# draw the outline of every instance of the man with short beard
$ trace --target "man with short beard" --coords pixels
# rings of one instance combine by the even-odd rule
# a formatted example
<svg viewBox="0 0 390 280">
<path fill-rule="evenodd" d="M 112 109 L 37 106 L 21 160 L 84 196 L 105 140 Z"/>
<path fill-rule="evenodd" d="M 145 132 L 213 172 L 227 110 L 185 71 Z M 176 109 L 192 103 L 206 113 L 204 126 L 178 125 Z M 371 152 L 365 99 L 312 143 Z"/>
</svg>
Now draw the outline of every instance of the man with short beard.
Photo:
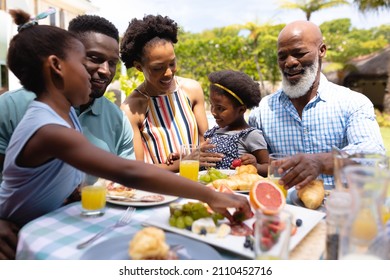
<svg viewBox="0 0 390 280">
<path fill-rule="evenodd" d="M 295 21 L 285 26 L 279 34 L 277 46 L 278 63 L 282 76 L 282 89 L 262 99 L 258 107 L 250 113 L 249 124 L 263 131 L 264 136 L 270 153 L 281 153 L 293 155 L 289 160 L 283 162 L 280 168 L 286 173 L 279 182 L 287 189 L 294 186 L 298 189 L 320 176 L 326 185 L 334 185 L 332 147 L 351 153 L 361 151 L 380 153 L 385 154 L 383 142 L 375 115 L 372 102 L 364 95 L 328 81 L 321 71 L 322 60 L 325 56 L 327 48 L 323 41 L 322 34 L 318 26 L 308 21 Z"/>
</svg>

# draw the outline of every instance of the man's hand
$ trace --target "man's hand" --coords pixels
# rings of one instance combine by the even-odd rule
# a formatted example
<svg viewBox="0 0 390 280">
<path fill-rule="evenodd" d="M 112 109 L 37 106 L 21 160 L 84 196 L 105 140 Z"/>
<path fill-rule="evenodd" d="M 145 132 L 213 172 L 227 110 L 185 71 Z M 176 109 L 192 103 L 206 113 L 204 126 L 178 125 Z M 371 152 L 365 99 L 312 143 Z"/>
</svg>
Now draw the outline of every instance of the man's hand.
<svg viewBox="0 0 390 280">
<path fill-rule="evenodd" d="M 5 220 L 0 220 L 0 260 L 10 260 L 15 259 L 17 242 L 18 238 L 17 235 L 19 231 L 19 228 L 14 224 Z"/>
<path fill-rule="evenodd" d="M 333 165 L 333 158 L 331 153 L 312 154 L 308 154 L 300 153 L 301 154 L 294 155 L 288 158 L 281 160 L 281 164 L 279 167 L 278 172 L 281 174 L 286 173 L 279 181 L 280 184 L 285 186 L 287 189 L 295 186 L 296 189 L 302 188 L 318 177 L 322 173 L 329 174 L 332 169 Z"/>
</svg>

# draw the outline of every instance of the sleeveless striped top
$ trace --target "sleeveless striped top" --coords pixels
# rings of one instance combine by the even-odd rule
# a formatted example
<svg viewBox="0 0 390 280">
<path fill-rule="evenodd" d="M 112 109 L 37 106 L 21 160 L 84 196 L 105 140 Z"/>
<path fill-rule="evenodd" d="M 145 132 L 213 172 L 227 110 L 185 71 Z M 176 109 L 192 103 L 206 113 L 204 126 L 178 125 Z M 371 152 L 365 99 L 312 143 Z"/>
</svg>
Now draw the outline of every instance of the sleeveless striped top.
<svg viewBox="0 0 390 280">
<path fill-rule="evenodd" d="M 148 105 L 146 110 L 145 119 L 140 130 L 143 142 L 144 154 L 144 161 L 148 163 L 165 163 L 169 154 L 175 152 L 179 153 L 181 144 L 199 144 L 198 129 L 195 116 L 192 110 L 191 102 L 181 87 L 177 86 L 176 90 L 171 94 L 156 96 L 149 96 L 139 90 L 136 90 L 148 99 Z"/>
</svg>

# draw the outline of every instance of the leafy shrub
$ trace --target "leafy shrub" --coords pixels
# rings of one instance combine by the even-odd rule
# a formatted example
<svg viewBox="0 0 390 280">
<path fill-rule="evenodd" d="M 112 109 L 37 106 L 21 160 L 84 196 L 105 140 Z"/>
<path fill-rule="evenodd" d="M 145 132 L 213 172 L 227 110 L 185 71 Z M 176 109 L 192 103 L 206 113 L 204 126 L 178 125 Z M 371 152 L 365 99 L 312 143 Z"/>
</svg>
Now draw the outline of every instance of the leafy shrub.
<svg viewBox="0 0 390 280">
<path fill-rule="evenodd" d="M 378 123 L 380 127 L 390 127 L 390 114 L 388 113 L 381 112 L 380 110 L 376 109 L 375 110 L 376 118 Z"/>
</svg>

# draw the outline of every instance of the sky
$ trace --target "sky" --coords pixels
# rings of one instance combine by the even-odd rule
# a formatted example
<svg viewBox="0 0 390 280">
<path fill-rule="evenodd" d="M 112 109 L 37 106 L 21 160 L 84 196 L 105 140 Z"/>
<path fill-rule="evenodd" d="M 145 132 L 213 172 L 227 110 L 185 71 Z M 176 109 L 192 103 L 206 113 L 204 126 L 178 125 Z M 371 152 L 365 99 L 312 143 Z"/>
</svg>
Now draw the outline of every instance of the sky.
<svg viewBox="0 0 390 280">
<path fill-rule="evenodd" d="M 145 14 L 158 14 L 169 17 L 175 21 L 181 27 L 186 31 L 197 33 L 209 29 L 235 24 L 244 24 L 248 22 L 254 22 L 258 24 L 262 24 L 269 23 L 273 24 L 286 23 L 296 20 L 305 19 L 304 13 L 299 10 L 288 10 L 279 8 L 279 4 L 278 0 L 90 0 L 93 5 L 100 9 L 94 13 L 104 17 L 116 25 L 121 35 L 125 32 L 129 21 L 133 18 L 137 18 L 141 19 Z M 364 29 L 385 24 L 390 24 L 390 11 L 371 12 L 367 14 L 359 13 L 355 6 L 338 6 L 338 7 L 326 9 L 312 14 L 311 21 L 318 25 L 325 21 L 341 18 L 351 17 L 352 27 Z"/>
</svg>

